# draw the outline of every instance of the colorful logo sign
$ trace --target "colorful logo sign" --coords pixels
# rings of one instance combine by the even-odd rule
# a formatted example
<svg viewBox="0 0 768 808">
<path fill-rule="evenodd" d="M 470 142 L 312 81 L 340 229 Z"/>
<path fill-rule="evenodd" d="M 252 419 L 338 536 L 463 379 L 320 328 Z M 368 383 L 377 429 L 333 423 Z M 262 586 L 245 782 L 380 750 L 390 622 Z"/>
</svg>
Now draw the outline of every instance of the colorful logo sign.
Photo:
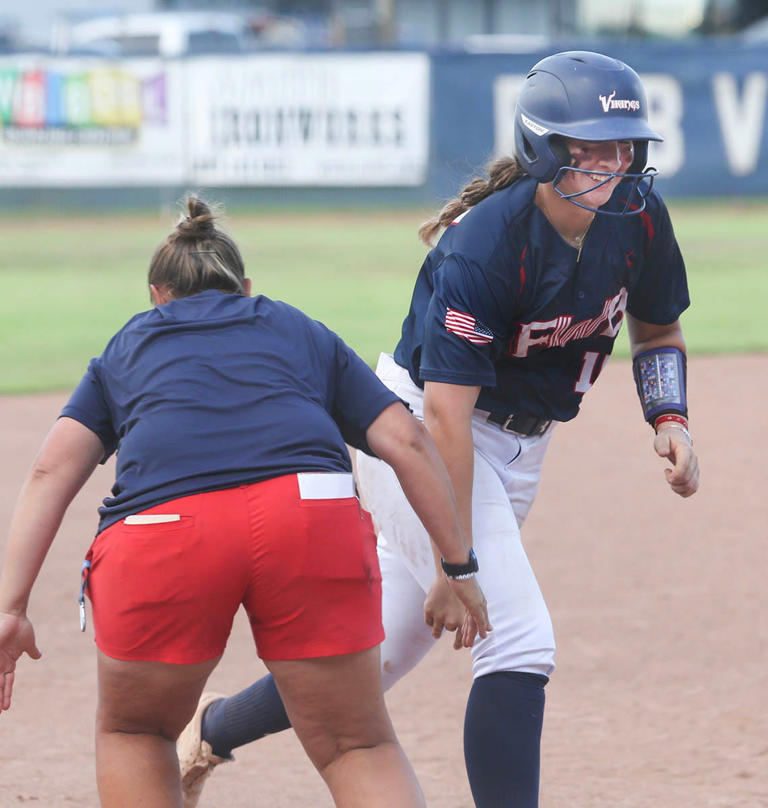
<svg viewBox="0 0 768 808">
<path fill-rule="evenodd" d="M 33 69 L 0 68 L 0 117 L 3 139 L 9 143 L 116 145 L 136 141 L 142 126 L 148 124 L 162 125 L 166 123 L 166 78 L 164 72 L 144 78 L 117 67 L 101 67 L 83 70 L 56 70 L 37 67 Z"/>
</svg>

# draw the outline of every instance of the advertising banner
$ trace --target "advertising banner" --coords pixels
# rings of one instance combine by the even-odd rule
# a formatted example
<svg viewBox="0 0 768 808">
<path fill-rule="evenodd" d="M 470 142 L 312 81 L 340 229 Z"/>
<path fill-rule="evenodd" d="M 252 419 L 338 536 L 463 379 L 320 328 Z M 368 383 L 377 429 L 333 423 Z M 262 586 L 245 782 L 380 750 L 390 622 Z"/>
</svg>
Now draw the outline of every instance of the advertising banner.
<svg viewBox="0 0 768 808">
<path fill-rule="evenodd" d="M 429 57 L 425 54 L 366 53 L 362 54 L 314 54 L 262 55 L 245 59 L 199 59 L 188 62 L 186 79 L 189 87 L 189 165 L 192 182 L 205 185 L 342 186 L 420 185 L 424 182 L 427 168 L 429 133 Z"/>
<path fill-rule="evenodd" d="M 566 45 L 544 52 L 519 54 L 438 54 L 433 57 L 433 119 L 432 140 L 434 165 L 443 167 L 436 177 L 436 193 L 447 196 L 495 155 L 510 154 L 513 148 L 515 100 L 523 79 L 534 63 L 555 50 L 593 49 L 621 59 L 637 70 L 645 86 L 650 124 L 665 140 L 650 144 L 649 163 L 659 170 L 658 186 L 667 195 L 768 194 L 768 46 L 746 46 L 727 41 L 675 43 L 595 43 L 591 48 L 580 42 L 571 49 Z M 612 89 L 606 86 L 606 98 Z"/>
<path fill-rule="evenodd" d="M 268 53 L 240 56 L 158 60 L 57 59 L 40 55 L 0 56 L 0 187 L 213 186 L 324 188 L 387 187 L 431 200 L 449 197 L 494 156 L 512 151 L 515 98 L 527 69 L 554 49 L 535 53 L 483 54 L 458 52 Z M 650 123 L 665 139 L 650 146 L 649 163 L 660 171 L 658 183 L 664 194 L 693 196 L 768 194 L 768 46 L 744 46 L 727 42 L 574 44 L 573 49 L 588 47 L 621 58 L 636 69 L 645 83 Z"/>
<path fill-rule="evenodd" d="M 0 58 L 0 185 L 16 187 L 79 187 L 164 184 L 183 182 L 181 65 L 154 60 L 108 61 L 92 59 L 55 59 L 32 56 L 10 56 Z"/>
</svg>

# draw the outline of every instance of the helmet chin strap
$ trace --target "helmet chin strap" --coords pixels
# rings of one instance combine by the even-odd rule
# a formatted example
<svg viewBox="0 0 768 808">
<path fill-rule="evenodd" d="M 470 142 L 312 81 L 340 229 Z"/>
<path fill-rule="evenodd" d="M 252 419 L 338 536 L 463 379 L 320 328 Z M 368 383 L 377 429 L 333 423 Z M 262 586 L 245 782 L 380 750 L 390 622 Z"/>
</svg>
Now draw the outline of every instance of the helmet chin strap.
<svg viewBox="0 0 768 808">
<path fill-rule="evenodd" d="M 654 168 L 648 167 L 641 173 L 622 173 L 590 170 L 568 166 L 560 166 L 552 184 L 555 191 L 560 197 L 583 209 L 596 213 L 613 216 L 636 215 L 642 212 L 646 206 L 646 199 L 652 188 L 654 179 L 659 172 Z M 623 209 L 619 211 L 611 211 L 587 205 L 578 198 L 604 186 L 616 178 L 632 182 Z M 605 177 L 605 179 L 590 188 L 568 194 L 563 192 L 558 186 L 568 171 L 596 176 Z M 639 203 L 633 205 L 633 198 L 636 194 Z M 644 181 L 648 182 L 641 186 Z"/>
</svg>

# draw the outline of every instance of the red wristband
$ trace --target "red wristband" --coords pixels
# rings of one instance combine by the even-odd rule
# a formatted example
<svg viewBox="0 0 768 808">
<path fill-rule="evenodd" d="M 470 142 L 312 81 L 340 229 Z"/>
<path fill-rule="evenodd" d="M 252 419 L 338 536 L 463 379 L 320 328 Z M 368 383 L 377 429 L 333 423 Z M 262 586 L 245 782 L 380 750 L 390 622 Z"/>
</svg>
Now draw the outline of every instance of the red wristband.
<svg viewBox="0 0 768 808">
<path fill-rule="evenodd" d="M 680 424 L 686 429 L 688 429 L 688 422 L 686 418 L 680 415 L 668 413 L 667 414 L 663 414 L 657 417 L 654 422 L 654 430 L 658 430 L 659 425 L 665 422 L 672 422 Z"/>
</svg>

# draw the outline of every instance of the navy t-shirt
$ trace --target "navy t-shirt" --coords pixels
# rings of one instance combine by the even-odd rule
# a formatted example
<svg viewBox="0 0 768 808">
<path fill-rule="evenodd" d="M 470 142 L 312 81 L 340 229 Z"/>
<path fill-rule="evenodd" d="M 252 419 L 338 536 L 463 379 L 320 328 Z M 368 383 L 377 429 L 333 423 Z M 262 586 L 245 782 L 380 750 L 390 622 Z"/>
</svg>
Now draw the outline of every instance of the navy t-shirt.
<svg viewBox="0 0 768 808">
<path fill-rule="evenodd" d="M 408 315 L 394 357 L 420 387 L 427 380 L 482 387 L 476 407 L 495 413 L 521 412 L 566 422 L 577 414 L 583 394 L 595 380 L 612 348 L 626 310 L 640 321 L 661 325 L 673 323 L 689 304 L 685 268 L 664 203 L 655 192 L 649 194 L 645 211 L 633 216 L 595 215 L 580 254 L 563 240 L 533 201 L 537 182 L 526 176 L 471 208 L 446 229 L 437 246 L 430 251 L 417 278 Z M 623 209 L 626 190 L 619 184 L 605 209 Z"/>
<path fill-rule="evenodd" d="M 92 362 L 61 414 L 77 420 L 97 434 L 106 448 L 104 460 L 117 450 L 116 483 L 100 511 L 99 531 L 127 515 L 180 496 L 214 490 L 303 471 L 352 471 L 345 442 L 370 453 L 365 437 L 366 429 L 386 407 L 399 399 L 381 383 L 369 367 L 330 330 L 289 305 L 260 296 L 253 298 L 211 290 L 179 299 L 134 316 L 109 342 L 103 354 Z"/>
</svg>

